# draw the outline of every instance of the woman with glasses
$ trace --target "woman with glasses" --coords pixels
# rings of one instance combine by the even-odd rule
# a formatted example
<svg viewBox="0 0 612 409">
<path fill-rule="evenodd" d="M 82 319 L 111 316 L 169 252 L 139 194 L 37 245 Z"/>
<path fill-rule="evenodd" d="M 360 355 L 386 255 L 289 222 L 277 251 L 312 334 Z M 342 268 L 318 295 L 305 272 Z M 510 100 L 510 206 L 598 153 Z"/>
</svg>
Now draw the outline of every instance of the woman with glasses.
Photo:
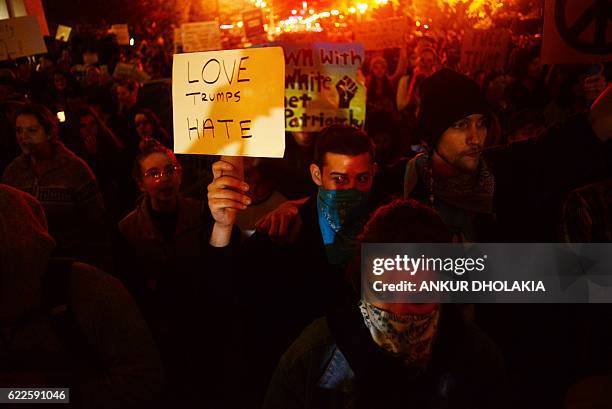
<svg viewBox="0 0 612 409">
<path fill-rule="evenodd" d="M 162 355 L 168 382 L 172 388 L 185 382 L 186 366 L 194 360 L 186 355 L 193 351 L 190 342 L 196 342 L 197 337 L 193 335 L 193 323 L 188 318 L 193 310 L 196 298 L 194 281 L 204 274 L 208 265 L 205 254 L 208 245 L 204 233 L 211 224 L 208 220 L 211 216 L 207 208 L 202 208 L 201 202 L 182 196 L 179 192 L 182 176 L 182 170 L 173 152 L 153 139 L 141 143 L 140 152 L 134 163 L 133 176 L 143 194 L 135 209 L 118 224 L 122 242 L 119 262 L 120 276 L 136 300 L 149 324 Z"/>
</svg>

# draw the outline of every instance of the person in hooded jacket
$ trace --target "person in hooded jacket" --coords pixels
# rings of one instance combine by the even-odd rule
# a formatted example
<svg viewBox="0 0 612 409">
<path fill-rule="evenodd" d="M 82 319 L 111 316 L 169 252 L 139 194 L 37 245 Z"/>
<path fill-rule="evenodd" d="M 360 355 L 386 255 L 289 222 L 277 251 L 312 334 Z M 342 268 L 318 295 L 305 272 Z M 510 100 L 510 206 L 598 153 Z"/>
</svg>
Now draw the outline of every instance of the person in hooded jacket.
<svg viewBox="0 0 612 409">
<path fill-rule="evenodd" d="M 6 185 L 0 185 L 0 384 L 4 387 L 55 387 L 70 388 L 71 408 L 121 408 L 146 407 L 154 401 L 162 387 L 162 373 L 160 359 L 150 333 L 133 300 L 118 280 L 92 266 L 69 259 L 59 259 L 50 257 L 55 244 L 48 232 L 46 220 L 41 206 L 34 197 Z"/>
<path fill-rule="evenodd" d="M 423 409 L 444 408 L 452 409 L 504 408 L 504 378 L 503 361 L 500 350 L 474 323 L 464 319 L 456 306 L 448 304 L 415 304 L 403 302 L 393 303 L 366 297 L 360 289 L 360 263 L 356 262 L 348 268 L 346 292 L 338 294 L 333 306 L 326 315 L 309 325 L 282 357 L 270 383 L 264 405 L 265 409 L 291 409 L 346 408 L 389 409 L 415 407 Z M 359 243 L 448 243 L 451 238 L 448 228 L 434 210 L 414 200 L 399 199 L 377 209 L 365 226 L 359 237 Z"/>
</svg>

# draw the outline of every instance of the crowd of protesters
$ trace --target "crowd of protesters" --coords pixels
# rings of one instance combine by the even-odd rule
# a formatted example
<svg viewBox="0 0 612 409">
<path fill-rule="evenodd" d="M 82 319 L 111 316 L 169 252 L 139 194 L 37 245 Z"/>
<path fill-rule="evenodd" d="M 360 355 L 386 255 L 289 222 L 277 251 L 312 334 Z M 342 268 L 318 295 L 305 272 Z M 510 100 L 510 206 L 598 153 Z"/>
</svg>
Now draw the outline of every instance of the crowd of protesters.
<svg viewBox="0 0 612 409">
<path fill-rule="evenodd" d="M 610 242 L 612 238 L 612 94 L 610 64 L 542 66 L 536 37 L 511 50 L 506 67 L 498 71 L 464 72 L 458 61 L 461 38 L 451 31 L 442 38 L 417 35 L 403 49 L 368 54 L 362 72 L 368 90 L 365 129 L 336 125 L 315 133 L 287 132 L 284 159 L 248 158 L 226 162 L 217 157 L 174 154 L 171 117 L 171 39 L 152 29 L 141 31 L 137 46 L 118 46 L 113 36 L 83 27 L 67 42 L 48 40 L 49 54 L 0 63 L 0 75 L 0 387 L 70 387 L 74 407 L 349 408 L 581 408 L 608 408 L 612 399 L 612 310 L 598 305 L 502 305 L 372 304 L 359 297 L 359 243 L 534 242 Z M 130 75 L 116 69 L 121 63 L 133 67 Z"/>
</svg>

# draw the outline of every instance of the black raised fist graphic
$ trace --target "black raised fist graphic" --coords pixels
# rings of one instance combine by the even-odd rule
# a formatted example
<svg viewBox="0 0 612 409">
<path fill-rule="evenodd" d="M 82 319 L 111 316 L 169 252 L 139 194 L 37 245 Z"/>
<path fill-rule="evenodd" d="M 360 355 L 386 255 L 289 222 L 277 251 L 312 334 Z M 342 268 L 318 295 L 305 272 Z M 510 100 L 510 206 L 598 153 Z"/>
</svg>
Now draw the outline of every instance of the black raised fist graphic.
<svg viewBox="0 0 612 409">
<path fill-rule="evenodd" d="M 345 75 L 344 77 L 337 82 L 336 86 L 339 96 L 339 108 L 349 108 L 351 101 L 355 95 L 358 89 L 357 85 L 352 79 Z"/>
</svg>

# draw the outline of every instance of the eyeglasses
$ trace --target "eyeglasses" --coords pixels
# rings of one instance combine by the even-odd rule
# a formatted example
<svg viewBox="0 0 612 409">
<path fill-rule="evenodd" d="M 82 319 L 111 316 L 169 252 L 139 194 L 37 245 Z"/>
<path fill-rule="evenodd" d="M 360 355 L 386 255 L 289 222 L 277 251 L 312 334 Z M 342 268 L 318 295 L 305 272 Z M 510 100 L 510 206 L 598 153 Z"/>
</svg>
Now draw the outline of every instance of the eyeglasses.
<svg viewBox="0 0 612 409">
<path fill-rule="evenodd" d="M 148 170 L 144 172 L 144 176 L 151 178 L 156 181 L 158 181 L 165 175 L 171 178 L 176 173 L 180 171 L 180 166 L 176 165 L 168 165 L 163 171 L 157 168 L 153 168 Z"/>
</svg>

